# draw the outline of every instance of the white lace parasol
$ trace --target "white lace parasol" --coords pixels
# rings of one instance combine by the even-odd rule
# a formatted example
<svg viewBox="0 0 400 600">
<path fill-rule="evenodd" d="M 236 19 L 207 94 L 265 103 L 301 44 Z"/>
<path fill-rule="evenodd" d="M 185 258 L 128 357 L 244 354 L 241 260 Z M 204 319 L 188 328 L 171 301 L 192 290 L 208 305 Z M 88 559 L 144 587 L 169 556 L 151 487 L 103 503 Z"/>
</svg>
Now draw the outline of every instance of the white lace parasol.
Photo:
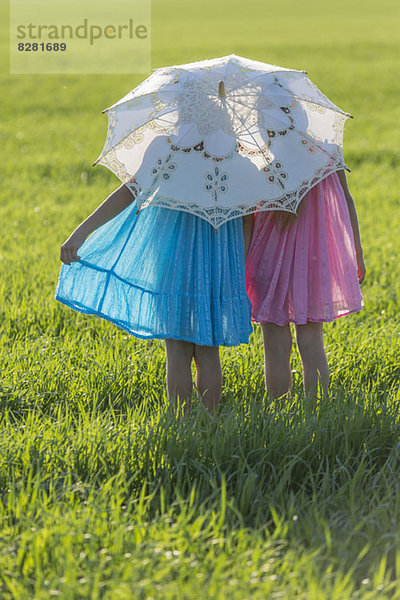
<svg viewBox="0 0 400 600">
<path fill-rule="evenodd" d="M 349 115 L 332 103 L 308 78 L 306 73 L 247 59 L 232 54 L 221 58 L 156 69 L 147 79 L 115 104 L 105 110 L 109 119 L 107 137 L 103 150 L 93 165 L 102 164 L 111 170 L 133 193 L 140 209 L 152 205 L 187 211 L 207 220 L 216 228 L 230 219 L 256 211 L 277 209 L 295 212 L 303 196 L 319 181 L 336 170 L 348 169 L 344 162 L 342 149 L 344 124 Z"/>
</svg>

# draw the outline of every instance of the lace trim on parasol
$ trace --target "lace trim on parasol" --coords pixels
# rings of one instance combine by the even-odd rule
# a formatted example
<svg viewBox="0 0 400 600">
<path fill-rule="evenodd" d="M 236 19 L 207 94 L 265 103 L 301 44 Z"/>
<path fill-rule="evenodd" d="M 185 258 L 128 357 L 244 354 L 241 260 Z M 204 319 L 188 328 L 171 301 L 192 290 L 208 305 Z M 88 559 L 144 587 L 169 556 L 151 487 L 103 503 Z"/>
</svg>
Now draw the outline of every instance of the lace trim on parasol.
<svg viewBox="0 0 400 600">
<path fill-rule="evenodd" d="M 273 200 L 267 199 L 260 199 L 251 205 L 243 204 L 238 204 L 232 207 L 217 207 L 203 208 L 194 203 L 182 203 L 170 197 L 156 195 L 152 198 L 146 200 L 141 204 L 140 211 L 148 206 L 155 206 L 168 208 L 188 212 L 207 220 L 213 227 L 218 228 L 224 223 L 232 219 L 256 212 L 270 210 L 279 210 L 296 213 L 298 206 L 303 198 L 309 190 L 333 172 L 343 169 L 349 170 L 341 158 L 337 156 L 333 156 L 327 165 L 317 170 L 311 179 L 303 180 L 300 186 L 292 192 L 284 194 L 280 197 Z"/>
</svg>

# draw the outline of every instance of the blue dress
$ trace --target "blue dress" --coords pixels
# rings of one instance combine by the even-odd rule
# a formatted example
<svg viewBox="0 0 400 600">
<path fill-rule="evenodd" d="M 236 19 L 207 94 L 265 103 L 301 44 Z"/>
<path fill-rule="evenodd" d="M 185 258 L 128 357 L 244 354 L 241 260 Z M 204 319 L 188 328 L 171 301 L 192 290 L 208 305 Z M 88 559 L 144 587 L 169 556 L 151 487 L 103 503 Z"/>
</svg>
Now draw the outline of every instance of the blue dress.
<svg viewBox="0 0 400 600">
<path fill-rule="evenodd" d="M 56 300 L 79 312 L 97 315 L 112 322 L 134 336 L 145 339 L 155 338 L 183 340 L 206 346 L 231 346 L 248 342 L 251 331 L 251 304 L 246 292 L 243 230 L 241 218 L 234 219 L 222 225 L 216 234 L 211 225 L 203 219 L 189 213 L 161 207 L 147 207 L 136 214 L 136 202 L 134 201 L 115 217 L 94 231 L 77 251 L 81 259 L 68 265 L 62 264 L 55 296 Z"/>
</svg>

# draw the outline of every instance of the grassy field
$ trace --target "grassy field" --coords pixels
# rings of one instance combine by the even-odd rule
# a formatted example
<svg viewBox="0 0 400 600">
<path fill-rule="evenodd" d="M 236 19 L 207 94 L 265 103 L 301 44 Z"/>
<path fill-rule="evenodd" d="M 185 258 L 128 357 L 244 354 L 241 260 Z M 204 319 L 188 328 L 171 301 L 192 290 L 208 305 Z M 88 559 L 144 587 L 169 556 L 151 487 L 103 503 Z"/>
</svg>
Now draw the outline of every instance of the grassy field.
<svg viewBox="0 0 400 600">
<path fill-rule="evenodd" d="M 303 398 L 299 354 L 293 356 L 294 389 L 292 401 L 279 413 L 264 393 L 261 334 L 255 329 L 249 345 L 221 350 L 225 383 L 218 414 L 212 422 L 200 405 L 184 421 L 177 420 L 169 408 L 164 387 L 165 365 L 163 342 L 139 342 L 108 322 L 75 312 L 53 300 L 59 271 L 59 247 L 74 228 L 117 187 L 119 181 L 103 167 L 91 167 L 106 139 L 107 117 L 100 112 L 136 86 L 145 76 L 9 75 L 8 60 L 7 2 L 1 1 L 3 114 L 0 124 L 2 159 L 0 266 L 0 406 L 0 599 L 172 599 L 227 598 L 231 600 L 279 598 L 321 600 L 400 598 L 400 335 L 399 200 L 400 152 L 399 5 L 397 0 L 340 0 L 330 4 L 313 0 L 278 2 L 212 0 L 152 2 L 152 68 L 233 53 L 274 64 L 303 69 L 329 98 L 356 117 L 345 125 L 345 160 L 353 172 L 347 178 L 357 206 L 367 268 L 363 311 L 325 325 L 325 340 L 332 377 L 332 394 L 315 407 Z"/>
</svg>

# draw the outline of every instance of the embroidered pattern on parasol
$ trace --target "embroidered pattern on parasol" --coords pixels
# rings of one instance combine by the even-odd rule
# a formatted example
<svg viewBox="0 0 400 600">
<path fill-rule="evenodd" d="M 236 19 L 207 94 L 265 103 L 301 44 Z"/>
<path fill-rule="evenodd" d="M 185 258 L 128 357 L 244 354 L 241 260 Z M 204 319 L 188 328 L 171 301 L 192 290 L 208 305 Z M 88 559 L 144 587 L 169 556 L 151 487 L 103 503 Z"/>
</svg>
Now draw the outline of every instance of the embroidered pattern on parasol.
<svg viewBox="0 0 400 600">
<path fill-rule="evenodd" d="M 311 82 L 306 73 L 232 55 L 225 57 L 155 69 L 149 77 L 115 104 L 104 110 L 108 116 L 108 133 L 102 152 L 93 165 L 100 164 L 110 169 L 133 192 L 140 210 L 152 205 L 187 211 L 205 219 L 216 228 L 230 219 L 261 210 L 284 210 L 294 213 L 307 191 L 326 176 L 340 169 L 348 169 L 344 162 L 342 149 L 344 124 L 349 115 L 334 104 Z"/>
</svg>

